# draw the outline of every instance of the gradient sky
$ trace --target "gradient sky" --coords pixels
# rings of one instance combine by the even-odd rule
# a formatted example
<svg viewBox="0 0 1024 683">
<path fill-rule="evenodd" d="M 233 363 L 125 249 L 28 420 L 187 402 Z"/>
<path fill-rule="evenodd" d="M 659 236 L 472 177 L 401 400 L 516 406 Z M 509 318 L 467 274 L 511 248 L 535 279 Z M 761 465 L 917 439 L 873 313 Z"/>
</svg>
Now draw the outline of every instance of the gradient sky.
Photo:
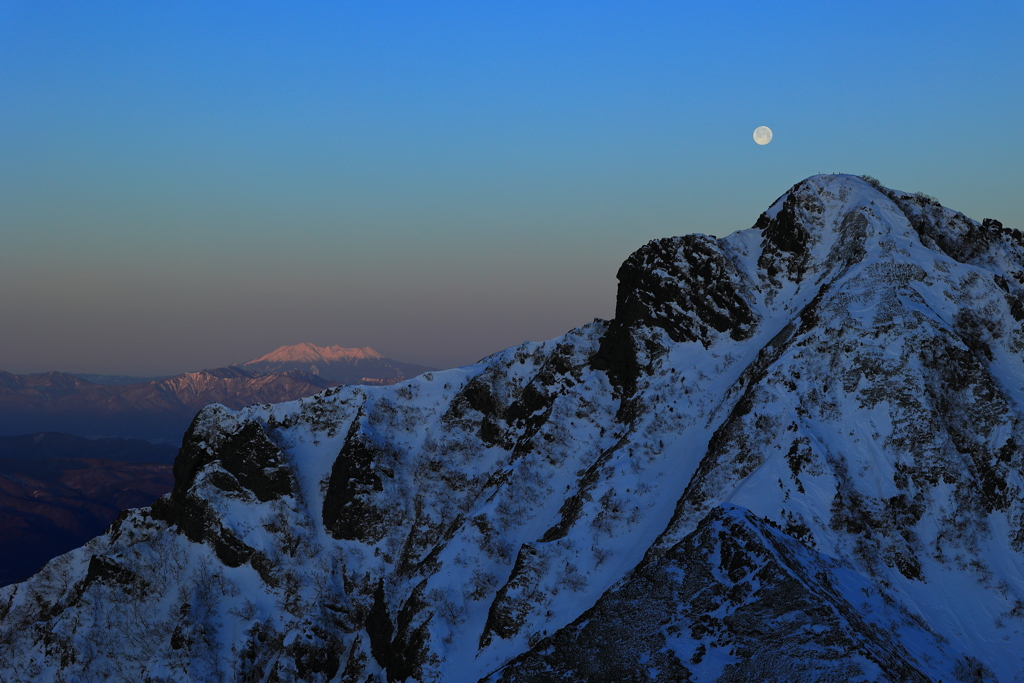
<svg viewBox="0 0 1024 683">
<path fill-rule="evenodd" d="M 974 218 L 992 217 L 1024 229 L 1024 2 L 1009 2 L 558 3 L 0 2 L 0 369 L 21 373 L 54 370 L 148 375 L 180 372 L 248 360 L 284 344 L 370 346 L 395 359 L 442 367 L 461 365 L 527 339 L 542 340 L 613 312 L 617 267 L 631 252 L 652 238 L 695 232 L 722 235 L 750 226 L 773 200 L 801 178 L 820 172 L 871 174 L 890 187 L 927 193 Z M 774 142 L 759 148 L 750 136 L 759 124 L 773 128 Z"/>
</svg>

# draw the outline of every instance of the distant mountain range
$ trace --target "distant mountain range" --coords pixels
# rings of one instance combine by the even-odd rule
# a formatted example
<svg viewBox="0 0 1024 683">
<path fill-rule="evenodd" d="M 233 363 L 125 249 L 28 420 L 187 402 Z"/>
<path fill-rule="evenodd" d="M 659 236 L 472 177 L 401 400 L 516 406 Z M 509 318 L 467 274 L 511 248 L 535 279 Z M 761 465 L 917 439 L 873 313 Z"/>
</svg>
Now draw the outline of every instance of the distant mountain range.
<svg viewBox="0 0 1024 683">
<path fill-rule="evenodd" d="M 382 356 L 370 347 L 356 348 L 344 348 L 339 346 L 321 347 L 306 343 L 292 346 L 284 346 L 264 356 L 241 364 L 241 368 L 261 375 L 282 374 L 297 372 L 307 373 L 321 379 L 339 384 L 391 384 L 437 369 L 396 361 Z"/>
<path fill-rule="evenodd" d="M 122 375 L 87 374 L 79 373 L 69 373 L 76 377 L 95 384 L 106 385 L 121 385 L 145 383 L 171 377 L 171 375 L 147 377 L 142 377 Z"/>
<path fill-rule="evenodd" d="M 78 546 L 104 530 L 122 509 L 148 505 L 171 489 L 173 482 L 171 467 L 182 436 L 197 412 L 213 402 L 237 409 L 255 403 L 274 403 L 306 397 L 341 384 L 391 384 L 432 369 L 385 358 L 371 348 L 351 349 L 303 344 L 283 347 L 246 363 L 166 377 L 143 378 L 119 375 L 85 375 L 57 372 L 21 376 L 0 371 L 0 559 L 0 586 L 27 578 L 48 560 Z"/>
<path fill-rule="evenodd" d="M 175 461 L 173 491 L 147 509 L 131 510 L 88 545 L 55 559 L 24 583 L 0 589 L 0 680 L 16 682 L 105 680 L 483 683 L 744 683 L 748 682 L 1021 683 L 1024 664 L 1024 234 L 990 219 L 976 222 L 923 195 L 886 189 L 872 179 L 836 175 L 811 177 L 788 190 L 747 229 L 722 238 L 692 235 L 651 240 L 622 263 L 613 320 L 596 320 L 546 342 L 521 344 L 467 366 L 380 388 L 340 387 L 307 400 L 235 410 L 212 405 L 193 421 Z"/>
<path fill-rule="evenodd" d="M 172 463 L 178 448 L 135 439 L 90 439 L 57 433 L 40 433 L 28 435 L 0 437 L 0 559 L 0 586 L 22 580 L 36 571 L 48 560 L 81 545 L 104 530 L 116 517 L 120 510 L 148 505 L 171 490 L 173 484 Z"/>
<path fill-rule="evenodd" d="M 146 381 L 126 383 L 124 376 L 92 375 L 96 382 L 68 373 L 56 372 L 28 375 L 17 375 L 0 371 L 0 435 L 15 435 L 40 432 L 61 432 L 80 435 L 134 438 L 177 445 L 195 414 L 208 404 L 219 403 L 234 409 L 257 403 L 274 403 L 298 399 L 341 384 L 391 384 L 432 369 L 385 358 L 371 348 L 353 349 L 299 344 L 281 347 L 269 354 L 245 363 Z"/>
</svg>

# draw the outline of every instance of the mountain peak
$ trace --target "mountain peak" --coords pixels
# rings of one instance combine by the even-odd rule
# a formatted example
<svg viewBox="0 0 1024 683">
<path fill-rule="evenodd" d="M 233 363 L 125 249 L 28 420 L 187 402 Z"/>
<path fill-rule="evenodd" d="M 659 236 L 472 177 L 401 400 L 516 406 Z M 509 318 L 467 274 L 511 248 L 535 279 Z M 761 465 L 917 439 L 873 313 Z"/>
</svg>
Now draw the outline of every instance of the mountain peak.
<svg viewBox="0 0 1024 683">
<path fill-rule="evenodd" d="M 384 388 L 340 386 L 304 400 L 232 410 L 219 404 L 201 411 L 181 442 L 174 491 L 149 509 L 128 512 L 104 535 L 17 587 L 0 590 L 0 679 L 31 670 L 37 678 L 142 677 L 159 669 L 182 680 L 259 679 L 522 683 L 557 680 L 715 682 L 747 680 L 1013 681 L 1024 671 L 1024 271 L 1024 236 L 989 220 L 978 223 L 924 195 L 885 189 L 871 179 L 837 175 L 809 177 L 786 192 L 748 229 L 720 238 L 691 234 L 650 241 L 620 267 L 615 318 L 583 325 L 554 340 L 506 349 L 465 368 L 427 373 Z M 286 356 L 320 349 L 302 345 L 278 350 Z"/>
<path fill-rule="evenodd" d="M 393 383 L 433 369 L 428 367 L 405 363 L 386 358 L 370 347 L 348 348 L 338 346 L 320 347 L 310 343 L 302 343 L 297 345 L 283 346 L 268 354 L 235 367 L 259 374 L 301 372 L 340 384 Z"/>
<path fill-rule="evenodd" d="M 363 360 L 374 360 L 383 358 L 380 354 L 370 347 L 354 348 L 347 348 L 339 346 L 320 347 L 310 343 L 306 342 L 295 345 L 282 346 L 264 356 L 248 361 L 242 365 L 250 365 L 259 363 L 298 362 L 320 362 Z"/>
</svg>

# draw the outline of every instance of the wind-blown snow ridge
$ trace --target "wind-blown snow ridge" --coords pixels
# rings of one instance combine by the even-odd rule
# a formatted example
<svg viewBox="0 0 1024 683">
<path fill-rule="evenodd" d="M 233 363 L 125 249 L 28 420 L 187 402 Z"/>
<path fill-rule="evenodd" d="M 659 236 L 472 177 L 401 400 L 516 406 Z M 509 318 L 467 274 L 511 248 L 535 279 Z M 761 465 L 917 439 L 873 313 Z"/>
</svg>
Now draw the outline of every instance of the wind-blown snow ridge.
<svg viewBox="0 0 1024 683">
<path fill-rule="evenodd" d="M 32 580 L 0 592 L 0 678 L 17 681 L 124 677 L 131 680 L 338 681 L 1024 681 L 1024 429 L 1024 239 L 992 220 L 977 223 L 924 197 L 881 188 L 854 176 L 814 176 L 789 189 L 751 228 L 720 239 L 695 234 L 652 241 L 630 256 L 620 269 L 615 319 L 579 327 L 559 339 L 507 349 L 467 368 L 431 373 L 388 387 L 337 387 L 310 399 L 233 411 L 214 405 L 197 415 L 175 464 L 176 490 L 150 509 L 133 511 L 84 548 L 57 559 Z"/>
</svg>

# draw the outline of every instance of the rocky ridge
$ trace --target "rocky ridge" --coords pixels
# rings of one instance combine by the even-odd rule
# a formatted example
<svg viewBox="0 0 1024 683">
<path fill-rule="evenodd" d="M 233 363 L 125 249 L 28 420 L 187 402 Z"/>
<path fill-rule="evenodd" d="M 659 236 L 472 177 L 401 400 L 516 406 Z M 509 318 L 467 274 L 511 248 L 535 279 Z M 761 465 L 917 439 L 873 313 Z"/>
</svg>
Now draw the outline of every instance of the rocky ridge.
<svg viewBox="0 0 1024 683">
<path fill-rule="evenodd" d="M 550 341 L 513 347 L 466 368 L 428 374 L 388 387 L 339 387 L 294 402 L 235 410 L 213 405 L 196 416 L 175 463 L 175 489 L 152 507 L 125 513 L 103 536 L 53 562 L 26 583 L 0 590 L 0 677 L 9 680 L 85 680 L 94 676 L 156 681 L 557 681 L 1020 681 L 1024 670 L 1024 432 L 1024 238 L 994 221 L 975 222 L 930 200 L 843 175 L 809 177 L 778 199 L 750 229 L 720 239 L 699 235 L 654 240 L 629 257 L 620 270 L 616 315 Z"/>
</svg>

